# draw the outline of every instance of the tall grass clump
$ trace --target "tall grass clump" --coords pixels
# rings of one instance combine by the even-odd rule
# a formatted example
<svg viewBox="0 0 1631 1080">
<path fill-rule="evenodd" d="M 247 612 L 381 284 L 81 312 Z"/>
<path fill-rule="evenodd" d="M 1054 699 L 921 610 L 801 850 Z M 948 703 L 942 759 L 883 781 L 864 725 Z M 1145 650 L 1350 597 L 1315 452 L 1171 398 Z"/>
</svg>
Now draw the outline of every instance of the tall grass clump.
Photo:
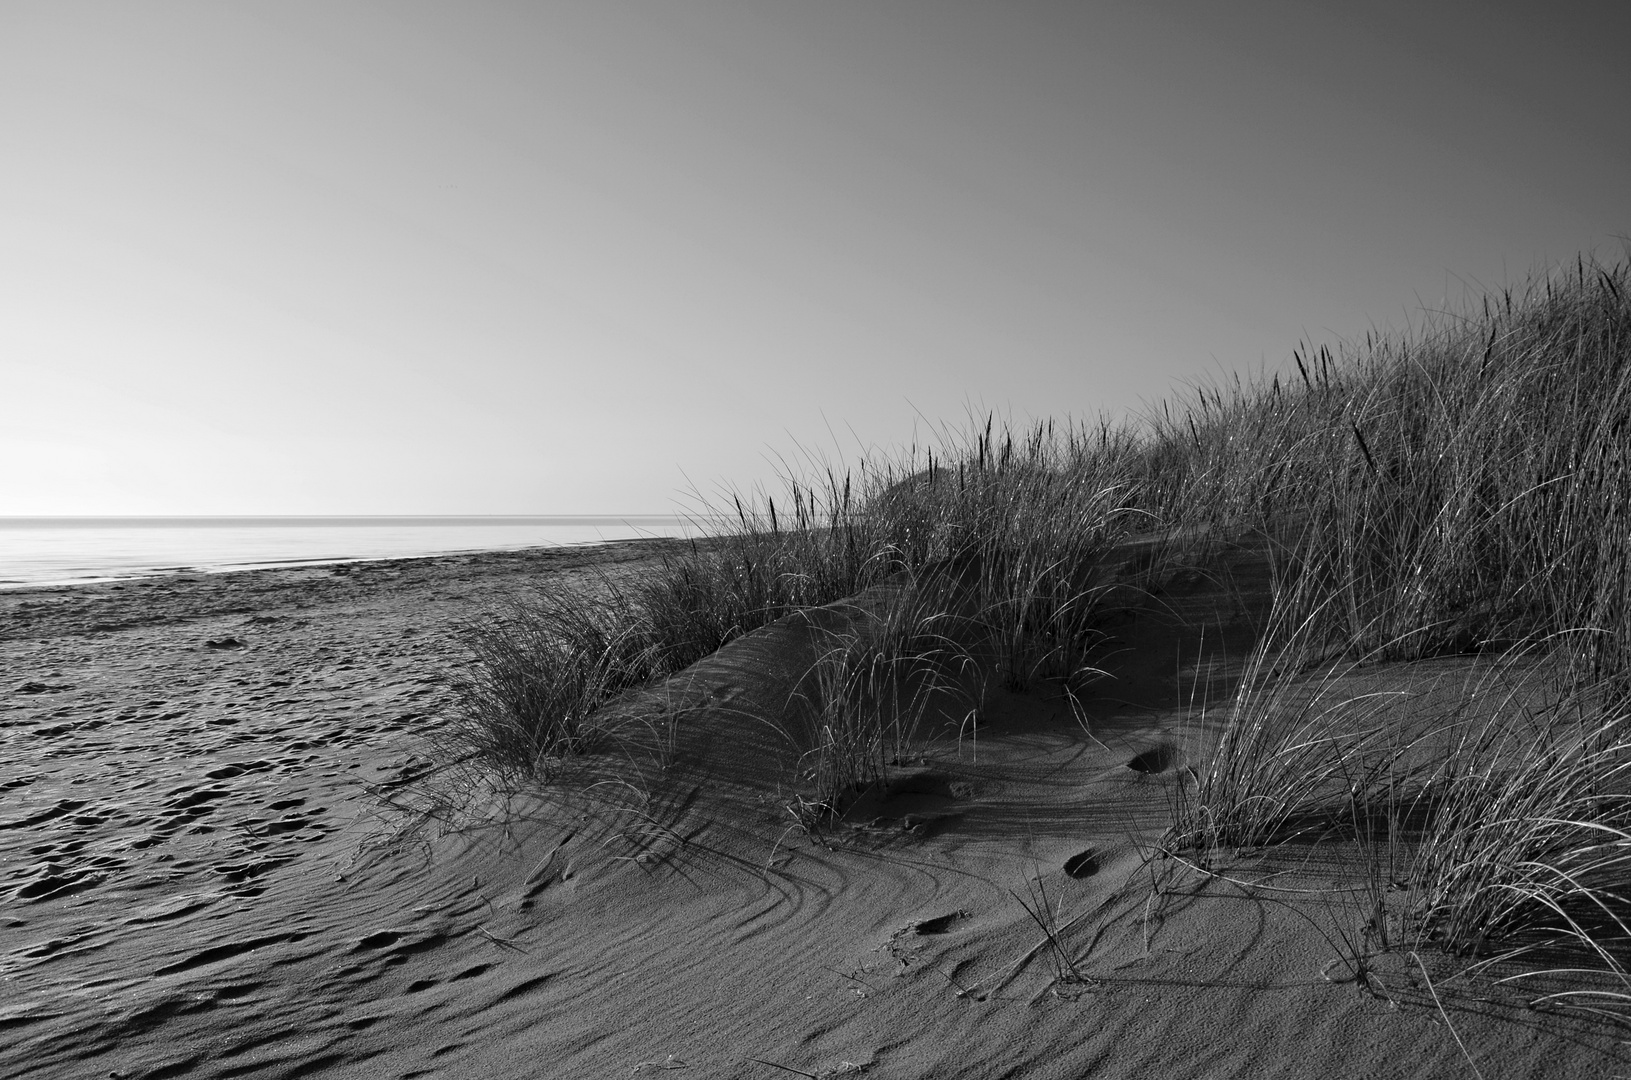
<svg viewBox="0 0 1631 1080">
<path fill-rule="evenodd" d="M 1297 358 L 1293 379 L 1195 390 L 1193 402 L 1152 416 L 1136 472 L 1136 506 L 1172 526 L 1216 523 L 1274 531 L 1286 541 L 1276 553 L 1275 604 L 1265 634 L 1199 768 L 1176 802 L 1171 845 L 1246 847 L 1350 823 L 1359 835 L 1383 812 L 1391 834 L 1406 822 L 1411 853 L 1409 915 L 1421 939 L 1455 951 L 1507 954 L 1558 946 L 1610 979 L 1609 986 L 1561 991 L 1552 1001 L 1631 1007 L 1631 737 L 1631 393 L 1631 269 L 1584 261 L 1405 335 L 1368 337 L 1362 345 Z M 1498 679 L 1469 684 L 1458 714 L 1424 733 L 1417 704 L 1354 694 L 1365 665 L 1466 653 L 1475 667 L 1528 663 L 1552 682 L 1541 698 L 1497 689 Z"/>
<path fill-rule="evenodd" d="M 650 680 L 664 669 L 667 661 L 641 628 L 633 597 L 607 580 L 597 589 L 577 588 L 502 602 L 469 627 L 468 639 L 476 662 L 459 684 L 460 705 L 448 734 L 456 747 L 505 774 L 542 774 L 561 759 L 593 749 L 607 733 L 596 721 L 598 708 L 622 691 Z"/>
<path fill-rule="evenodd" d="M 1622 678 L 1627 668 L 1628 590 L 1631 579 L 1631 315 L 1625 266 L 1587 273 L 1583 261 L 1574 276 L 1489 307 L 1481 317 L 1453 321 L 1420 342 L 1387 344 L 1372 357 L 1373 378 L 1343 406 L 1355 458 L 1347 469 L 1334 469 L 1325 496 L 1311 506 L 1311 542 L 1303 563 L 1344 600 L 1331 610 L 1327 634 L 1365 646 L 1388 641 L 1390 655 L 1408 658 L 1590 627 L 1604 632 L 1586 637 L 1592 678 Z"/>
<path fill-rule="evenodd" d="M 546 583 L 537 596 L 501 607 L 471 628 L 477 673 L 464 682 L 459 733 L 474 754 L 506 769 L 538 773 L 550 760 L 596 745 L 580 733 L 599 707 L 623 691 L 675 673 L 744 634 L 798 611 L 844 601 L 876 588 L 910 592 L 918 618 L 991 660 L 1006 683 L 1019 689 L 1037 678 L 1069 678 L 1096 639 L 1092 629 L 1100 559 L 1126 528 L 1116 467 L 1132 450 L 1127 438 L 1103 425 L 1095 432 L 1041 425 L 1019 434 L 988 421 L 945 452 L 863 461 L 855 473 L 822 467 L 786 480 L 781 496 L 736 496 L 698 520 L 710 535 L 664 555 L 654 566 L 623 582 Z"/>
<path fill-rule="evenodd" d="M 1573 268 L 1461 316 L 1443 315 L 1415 335 L 1373 338 L 1339 356 L 1297 357 L 1295 381 L 1199 390 L 1191 407 L 1153 417 L 1141 464 L 1139 504 L 1173 526 L 1220 519 L 1289 536 L 1278 563 L 1276 607 L 1254 671 L 1306 668 L 1342 661 L 1410 660 L 1449 653 L 1498 652 L 1520 641 L 1559 643 L 1565 664 L 1598 689 L 1603 701 L 1625 700 L 1631 683 L 1631 347 L 1628 266 L 1589 266 L 1582 260 Z M 1244 776 L 1281 756 L 1262 742 L 1265 683 L 1249 677 L 1224 732 L 1217 753 L 1252 759 L 1214 763 L 1218 777 Z M 1209 792 L 1203 783 L 1202 803 L 1237 798 L 1228 783 Z M 1294 741 L 1296 726 L 1273 728 Z"/>
<path fill-rule="evenodd" d="M 806 750 L 799 765 L 806 792 L 796 796 L 797 817 L 807 826 L 816 826 L 841 815 L 860 792 L 888 781 L 890 769 L 905 765 L 923 736 L 922 729 L 931 712 L 949 713 L 968 696 L 966 677 L 974 661 L 963 647 L 944 632 L 947 612 L 934 594 L 909 579 L 851 608 L 848 627 L 822 632 L 817 659 L 794 692 L 804 706 Z"/>
<path fill-rule="evenodd" d="M 1430 782 L 1427 768 L 1412 754 L 1421 734 L 1407 734 L 1395 720 L 1401 705 L 1414 695 L 1407 688 L 1360 688 L 1352 678 L 1361 667 L 1360 660 L 1326 657 L 1314 648 L 1310 633 L 1318 614 L 1301 615 L 1300 604 L 1278 602 L 1220 721 L 1202 717 L 1202 728 L 1215 727 L 1215 742 L 1189 774 L 1193 786 L 1181 784 L 1174 793 L 1173 822 L 1165 842 L 1174 849 L 1216 850 L 1257 848 L 1299 837 L 1316 839 L 1373 818 L 1381 804 L 1396 803 L 1410 791 L 1416 798 Z"/>
<path fill-rule="evenodd" d="M 560 759 L 594 749 L 609 735 L 596 718 L 604 705 L 624 692 L 675 673 L 741 635 L 793 612 L 843 599 L 881 580 L 887 569 L 874 525 L 862 512 L 848 482 L 829 473 L 825 490 L 790 482 L 791 518 L 767 498 L 759 515 L 737 498 L 735 522 L 712 521 L 716 534 L 662 555 L 655 566 L 629 575 L 547 580 L 535 593 L 498 603 L 466 628 L 475 664 L 459 685 L 459 705 L 450 733 L 457 749 L 503 772 L 544 776 Z"/>
<path fill-rule="evenodd" d="M 1459 741 L 1448 753 L 1416 858 L 1410 908 L 1423 936 L 1456 953 L 1513 955 L 1559 945 L 1586 954 L 1597 968 L 1616 975 L 1619 986 L 1605 995 L 1631 1005 L 1631 824 L 1631 712 L 1604 706 L 1598 695 L 1570 688 L 1528 709 L 1508 699 L 1500 713 Z"/>
<path fill-rule="evenodd" d="M 1068 679 L 1081 669 L 1085 655 L 1099 639 L 1093 623 L 1106 584 L 1104 557 L 1141 519 L 1128 512 L 1125 466 L 1135 450 L 1125 432 L 1038 424 L 1026 432 L 994 431 L 991 420 L 961 440 L 947 439 L 954 466 L 930 462 L 929 468 L 889 487 L 875 507 L 890 522 L 892 542 L 903 563 L 948 597 L 950 608 L 963 619 L 963 639 L 981 644 L 994 672 L 1010 689 L 1023 690 L 1038 678 Z"/>
<path fill-rule="evenodd" d="M 797 611 L 842 600 L 884 580 L 895 567 L 884 525 L 865 511 L 869 492 L 830 468 L 815 482 L 789 477 L 779 509 L 774 497 L 731 497 L 729 511 L 714 510 L 699 517 L 699 525 L 712 535 L 683 551 L 664 556 L 659 567 L 640 581 L 634 603 L 642 634 L 666 659 L 664 674 L 685 667 L 745 633 Z"/>
<path fill-rule="evenodd" d="M 1625 263 L 1603 267 L 1580 260 L 1576 266 L 1461 314 L 1441 314 L 1416 333 L 1367 338 L 1362 346 L 1297 358 L 1294 378 L 1224 391 L 1203 387 L 1178 417 L 1169 406 L 1151 421 L 1141 483 L 1143 503 L 1165 521 L 1295 525 L 1299 540 L 1285 561 L 1286 572 L 1313 576 L 1317 587 L 1300 589 L 1318 623 L 1309 631 L 1332 650 L 1406 660 L 1593 627 L 1602 632 L 1585 640 L 1591 677 L 1623 680 L 1631 665 L 1631 271 Z"/>
</svg>

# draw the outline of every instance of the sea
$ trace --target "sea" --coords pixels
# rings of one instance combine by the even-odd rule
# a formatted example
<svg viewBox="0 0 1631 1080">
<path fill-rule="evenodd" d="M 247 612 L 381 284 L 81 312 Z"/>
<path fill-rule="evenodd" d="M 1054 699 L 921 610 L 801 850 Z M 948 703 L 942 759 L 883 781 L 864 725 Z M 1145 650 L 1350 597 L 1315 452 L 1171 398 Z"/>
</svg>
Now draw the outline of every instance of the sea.
<svg viewBox="0 0 1631 1080">
<path fill-rule="evenodd" d="M 638 538 L 701 536 L 708 530 L 696 521 L 678 515 L 588 516 L 388 516 L 146 517 L 0 517 L 0 589 L 47 585 L 78 584 L 149 576 L 404 558 L 462 552 L 594 544 Z"/>
</svg>

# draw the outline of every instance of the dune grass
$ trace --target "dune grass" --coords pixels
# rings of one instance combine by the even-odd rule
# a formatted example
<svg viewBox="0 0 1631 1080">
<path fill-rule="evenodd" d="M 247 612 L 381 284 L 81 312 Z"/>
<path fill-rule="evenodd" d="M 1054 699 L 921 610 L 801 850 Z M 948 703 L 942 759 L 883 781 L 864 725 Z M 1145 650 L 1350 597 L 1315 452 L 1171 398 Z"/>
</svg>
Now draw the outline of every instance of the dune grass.
<svg viewBox="0 0 1631 1080">
<path fill-rule="evenodd" d="M 1626 968 L 1631 942 L 1631 715 L 1590 689 L 1570 688 L 1537 709 L 1503 701 L 1504 711 L 1468 732 L 1448 753 L 1433 794 L 1433 810 L 1420 836 L 1410 899 L 1411 913 L 1421 937 L 1459 954 L 1516 956 L 1566 945 L 1618 979 L 1618 988 L 1597 994 L 1623 1002 L 1631 1001 L 1631 972 Z"/>
<path fill-rule="evenodd" d="M 1143 486 L 1158 517 L 1237 526 L 1295 522 L 1302 532 L 1293 565 L 1316 582 L 1298 593 L 1318 621 L 1310 630 L 1335 651 L 1413 658 L 1589 627 L 1605 631 L 1588 642 L 1595 675 L 1621 678 L 1631 657 L 1626 636 L 1631 575 L 1631 308 L 1627 265 L 1593 266 L 1581 260 L 1571 273 L 1549 276 L 1516 296 L 1509 290 L 1462 315 L 1442 314 L 1413 335 L 1371 339 L 1345 356 L 1297 357 L 1295 381 L 1198 390 L 1179 420 L 1160 413 Z"/>
<path fill-rule="evenodd" d="M 1299 618 L 1284 599 L 1273 607 L 1270 624 L 1255 648 L 1231 700 L 1223 703 L 1221 720 L 1203 712 L 1201 721 L 1212 748 L 1173 792 L 1173 823 L 1164 842 L 1173 850 L 1254 849 L 1300 837 L 1317 837 L 1369 817 L 1378 798 L 1397 801 L 1401 789 L 1421 786 L 1421 764 L 1409 760 L 1416 741 L 1391 720 L 1400 700 L 1414 696 L 1407 689 L 1357 689 L 1349 682 L 1362 666 L 1360 659 L 1324 657 L 1311 649 L 1310 631 L 1316 624 L 1317 611 Z"/>
<path fill-rule="evenodd" d="M 1570 269 L 1405 338 L 1372 340 L 1348 357 L 1297 358 L 1297 381 L 1198 395 L 1180 424 L 1164 420 L 1168 458 L 1188 457 L 1165 490 L 1181 491 L 1197 477 L 1226 478 L 1198 512 L 1241 523 L 1295 523 L 1294 539 L 1283 551 L 1270 623 L 1192 789 L 1180 793 L 1169 840 L 1174 846 L 1243 847 L 1385 818 L 1410 848 L 1405 913 L 1417 940 L 1460 953 L 1506 956 L 1562 945 L 1616 985 L 1567 993 L 1556 1002 L 1622 1006 L 1631 1001 L 1625 963 L 1631 936 L 1631 827 L 1625 718 L 1631 698 L 1631 458 L 1631 315 L 1626 264 L 1606 268 L 1580 261 Z M 1349 697 L 1344 677 L 1362 666 L 1455 654 L 1493 664 L 1518 655 L 1540 663 L 1547 684 L 1538 704 L 1489 680 L 1468 688 L 1457 714 L 1425 734 L 1436 752 L 1422 753 L 1420 718 L 1409 701 Z"/>
<path fill-rule="evenodd" d="M 640 628 L 633 609 L 635 598 L 616 584 L 603 579 L 598 589 L 572 589 L 524 599 L 514 598 L 489 610 L 483 620 L 469 628 L 468 638 L 477 663 L 461 684 L 462 708 L 455 716 L 453 737 L 480 758 L 507 771 L 538 772 L 560 758 L 593 750 L 605 733 L 595 719 L 598 708 L 612 697 L 661 673 L 665 658 Z"/>
<path fill-rule="evenodd" d="M 595 710 L 619 694 L 677 672 L 744 634 L 801 610 L 846 602 L 867 590 L 884 589 L 901 607 L 883 616 L 889 650 L 902 648 L 900 618 L 934 630 L 919 640 L 951 641 L 995 659 L 995 676 L 1018 688 L 1038 679 L 1070 680 L 1097 639 L 1092 618 L 1102 585 L 1095 577 L 1104 554 L 1137 518 L 1123 513 L 1119 490 L 1109 476 L 1119 457 L 1110 431 L 1037 429 L 1023 441 L 988 425 L 963 445 L 964 459 L 952 470 L 933 455 L 867 463 L 855 474 L 825 470 L 817 484 L 789 477 L 781 499 L 736 497 L 700 523 L 713 534 L 663 558 L 649 572 L 629 580 L 549 585 L 545 591 L 499 605 L 466 628 L 477 663 L 461 686 L 458 736 L 495 768 L 522 775 L 548 774 L 554 761 L 596 746 Z M 821 678 L 848 679 L 879 641 L 828 643 L 841 675 L 823 665 Z"/>
<path fill-rule="evenodd" d="M 975 661 L 945 630 L 946 609 L 934 592 L 908 577 L 854 610 L 849 628 L 822 632 L 817 660 L 794 691 L 804 705 L 806 750 L 800 761 L 800 777 L 808 794 L 797 795 L 793 808 L 799 822 L 812 829 L 840 817 L 857 796 L 873 785 L 886 784 L 891 769 L 909 764 L 927 716 L 937 706 L 970 705 L 967 676 Z"/>
<path fill-rule="evenodd" d="M 478 663 L 466 685 L 460 731 L 492 766 L 534 775 L 597 744 L 596 709 L 621 692 L 668 676 L 739 636 L 792 613 L 883 590 L 898 601 L 869 631 L 831 640 L 800 692 L 808 704 L 799 798 L 827 814 L 925 738 L 921 692 L 952 667 L 1013 689 L 1091 677 L 1087 662 L 1107 593 L 1180 560 L 1194 563 L 1246 533 L 1273 537 L 1275 605 L 1244 680 L 1212 717 L 1212 747 L 1177 790 L 1171 846 L 1223 850 L 1336 833 L 1410 832 L 1409 912 L 1418 942 L 1458 950 L 1521 947 L 1534 934 L 1572 940 L 1595 968 L 1623 977 L 1631 851 L 1625 718 L 1631 694 L 1631 267 L 1580 261 L 1401 334 L 1371 336 L 1335 351 L 1300 349 L 1287 371 L 1197 387 L 1134 421 L 1000 426 L 988 418 L 926 450 L 788 477 L 780 496 L 735 497 L 707 516 L 711 535 L 631 582 L 559 590 L 500 609 L 471 632 Z M 1456 655 L 1489 659 L 1520 654 L 1543 662 L 1556 686 L 1546 716 L 1487 681 L 1467 687 L 1467 708 L 1427 734 L 1394 722 L 1411 708 L 1398 694 L 1351 692 L 1351 676 L 1370 665 Z M 1163 537 L 1142 566 L 1118 575 L 1106 556 L 1130 536 Z"/>
</svg>

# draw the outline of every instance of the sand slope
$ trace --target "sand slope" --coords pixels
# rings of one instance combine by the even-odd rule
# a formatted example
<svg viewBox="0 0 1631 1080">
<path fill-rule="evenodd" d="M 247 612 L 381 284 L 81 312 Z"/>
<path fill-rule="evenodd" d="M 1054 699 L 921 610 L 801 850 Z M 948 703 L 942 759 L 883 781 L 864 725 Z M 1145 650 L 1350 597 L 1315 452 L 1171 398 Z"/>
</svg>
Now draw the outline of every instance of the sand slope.
<svg viewBox="0 0 1631 1080">
<path fill-rule="evenodd" d="M 461 661 L 452 621 L 531 574 L 626 568 L 638 545 L 593 553 L 468 557 L 2 594 L 4 682 L 0 686 L 0 1075 L 54 1076 L 619 1077 L 668 1073 L 707 1077 L 1443 1076 L 1474 1075 L 1408 957 L 1378 961 L 1391 1002 L 1321 976 L 1363 916 L 1329 888 L 1355 879 L 1340 850 L 1285 850 L 1218 868 L 1255 891 L 1140 857 L 1165 825 L 1174 769 L 1197 743 L 1192 694 L 1226 690 L 1263 611 L 1261 555 L 1240 553 L 1223 583 L 1191 574 L 1166 581 L 1158 601 L 1120 615 L 1086 733 L 1056 692 L 994 693 L 975 732 L 951 730 L 822 838 L 793 828 L 792 696 L 813 648 L 810 620 L 790 619 L 738 641 L 665 686 L 618 705 L 628 736 L 550 790 L 485 794 L 441 824 L 382 813 L 379 797 L 425 806 L 423 736 L 451 701 L 445 678 Z M 1603 1076 L 1630 1070 L 1613 1030 L 1524 1010 L 1521 996 L 1438 956 L 1425 958 L 1450 1019 L 1485 1076 Z M 1076 978 L 1059 979 L 1060 963 L 1025 907 L 1046 894 Z"/>
</svg>

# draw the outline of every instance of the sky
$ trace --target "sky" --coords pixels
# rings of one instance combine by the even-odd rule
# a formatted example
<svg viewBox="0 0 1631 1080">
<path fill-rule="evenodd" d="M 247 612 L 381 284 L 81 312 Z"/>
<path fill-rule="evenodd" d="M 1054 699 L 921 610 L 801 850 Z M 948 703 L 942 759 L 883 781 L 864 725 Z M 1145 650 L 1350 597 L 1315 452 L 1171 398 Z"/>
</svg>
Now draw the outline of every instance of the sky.
<svg viewBox="0 0 1631 1080">
<path fill-rule="evenodd" d="M 1623 3 L 1088 3 L 825 0 L 817 2 L 108 2 L 0 0 L 0 514 L 625 514 L 681 511 L 727 487 L 772 485 L 784 462 L 890 453 L 992 410 L 1013 420 L 1129 415 L 1196 381 L 1281 368 L 1299 342 L 1351 341 L 1585 254 L 1621 259 L 1631 232 L 1631 6 Z"/>
</svg>

